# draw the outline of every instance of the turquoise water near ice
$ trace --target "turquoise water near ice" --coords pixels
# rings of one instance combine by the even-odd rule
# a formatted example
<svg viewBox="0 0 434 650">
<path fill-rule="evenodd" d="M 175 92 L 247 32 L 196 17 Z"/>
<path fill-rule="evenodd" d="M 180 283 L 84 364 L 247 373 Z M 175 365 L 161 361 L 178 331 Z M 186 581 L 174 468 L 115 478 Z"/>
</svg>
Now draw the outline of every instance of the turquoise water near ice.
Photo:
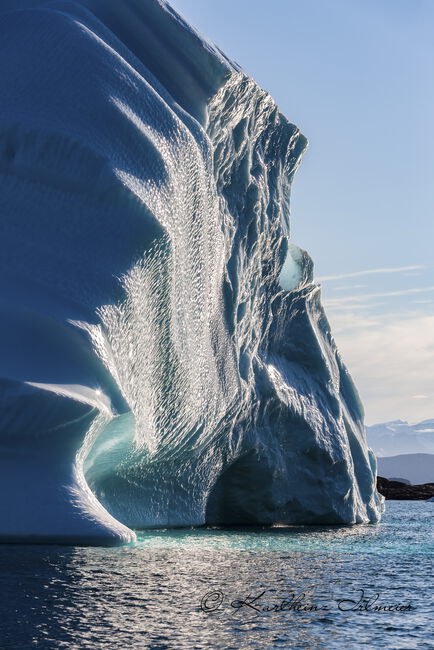
<svg viewBox="0 0 434 650">
<path fill-rule="evenodd" d="M 154 530 L 139 533 L 137 543 L 117 548 L 4 545 L 0 547 L 0 645 L 1 649 L 54 648 L 154 649 L 177 648 L 358 648 L 365 644 L 371 648 L 433 648 L 432 624 L 433 612 L 433 529 L 434 503 L 398 501 L 387 503 L 387 511 L 380 524 L 345 527 L 291 527 L 240 529 L 204 529 Z"/>
</svg>

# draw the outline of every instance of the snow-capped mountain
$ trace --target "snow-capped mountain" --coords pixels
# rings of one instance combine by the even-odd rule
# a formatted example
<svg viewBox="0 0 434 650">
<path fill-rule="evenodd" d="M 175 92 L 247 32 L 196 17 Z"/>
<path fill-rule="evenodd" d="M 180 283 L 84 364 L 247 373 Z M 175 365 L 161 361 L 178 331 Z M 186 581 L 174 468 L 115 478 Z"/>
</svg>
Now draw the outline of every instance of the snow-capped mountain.
<svg viewBox="0 0 434 650">
<path fill-rule="evenodd" d="M 377 424 L 365 427 L 368 443 L 378 457 L 385 456 L 393 456 L 401 454 L 428 453 L 434 454 L 434 419 L 428 419 L 413 425 L 405 421 L 399 420 Z"/>
</svg>

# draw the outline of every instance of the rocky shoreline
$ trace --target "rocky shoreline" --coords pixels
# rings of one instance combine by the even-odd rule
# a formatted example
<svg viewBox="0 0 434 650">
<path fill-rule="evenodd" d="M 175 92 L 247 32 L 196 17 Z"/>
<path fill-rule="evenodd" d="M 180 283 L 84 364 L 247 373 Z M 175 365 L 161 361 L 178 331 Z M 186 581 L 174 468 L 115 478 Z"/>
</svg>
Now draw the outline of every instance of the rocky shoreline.
<svg viewBox="0 0 434 650">
<path fill-rule="evenodd" d="M 418 485 L 410 485 L 400 482 L 391 480 L 378 476 L 377 479 L 377 489 L 379 493 L 385 496 L 386 500 L 427 500 L 434 496 L 434 483 L 429 483 Z"/>
</svg>

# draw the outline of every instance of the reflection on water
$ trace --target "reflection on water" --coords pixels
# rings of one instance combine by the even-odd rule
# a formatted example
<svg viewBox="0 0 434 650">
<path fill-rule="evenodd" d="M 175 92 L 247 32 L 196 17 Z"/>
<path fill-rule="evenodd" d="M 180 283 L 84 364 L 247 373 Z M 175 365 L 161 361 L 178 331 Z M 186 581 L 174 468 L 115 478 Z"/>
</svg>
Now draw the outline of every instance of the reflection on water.
<svg viewBox="0 0 434 650">
<path fill-rule="evenodd" d="M 108 650 L 130 648 L 324 648 L 359 647 L 364 643 L 373 648 L 432 648 L 427 630 L 432 620 L 432 520 L 434 505 L 421 502 L 389 502 L 384 524 L 348 527 L 303 527 L 243 530 L 206 530 L 149 531 L 140 534 L 136 545 L 112 549 L 36 546 L 4 546 L 0 548 L 1 609 L 0 648 L 103 648 Z M 371 603 L 378 592 L 377 606 L 412 606 L 412 611 L 352 611 L 360 599 L 360 588 Z"/>
</svg>

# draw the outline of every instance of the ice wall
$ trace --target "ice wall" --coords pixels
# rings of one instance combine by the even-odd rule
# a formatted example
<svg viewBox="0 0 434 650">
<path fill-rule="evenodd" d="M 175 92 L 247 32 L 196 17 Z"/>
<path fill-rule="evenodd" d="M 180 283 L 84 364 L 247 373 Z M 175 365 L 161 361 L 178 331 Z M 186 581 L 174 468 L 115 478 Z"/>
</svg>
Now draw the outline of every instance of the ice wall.
<svg viewBox="0 0 434 650">
<path fill-rule="evenodd" d="M 134 540 L 133 528 L 200 524 L 351 523 L 377 520 L 382 506 L 375 489 L 375 463 L 364 438 L 362 410 L 357 393 L 337 351 L 320 303 L 319 287 L 313 283 L 311 258 L 289 241 L 289 187 L 307 140 L 281 115 L 270 96 L 161 0 L 0 1 L 1 98 L 0 103 L 1 262 L 0 273 L 0 540 L 110 544 Z"/>
</svg>

